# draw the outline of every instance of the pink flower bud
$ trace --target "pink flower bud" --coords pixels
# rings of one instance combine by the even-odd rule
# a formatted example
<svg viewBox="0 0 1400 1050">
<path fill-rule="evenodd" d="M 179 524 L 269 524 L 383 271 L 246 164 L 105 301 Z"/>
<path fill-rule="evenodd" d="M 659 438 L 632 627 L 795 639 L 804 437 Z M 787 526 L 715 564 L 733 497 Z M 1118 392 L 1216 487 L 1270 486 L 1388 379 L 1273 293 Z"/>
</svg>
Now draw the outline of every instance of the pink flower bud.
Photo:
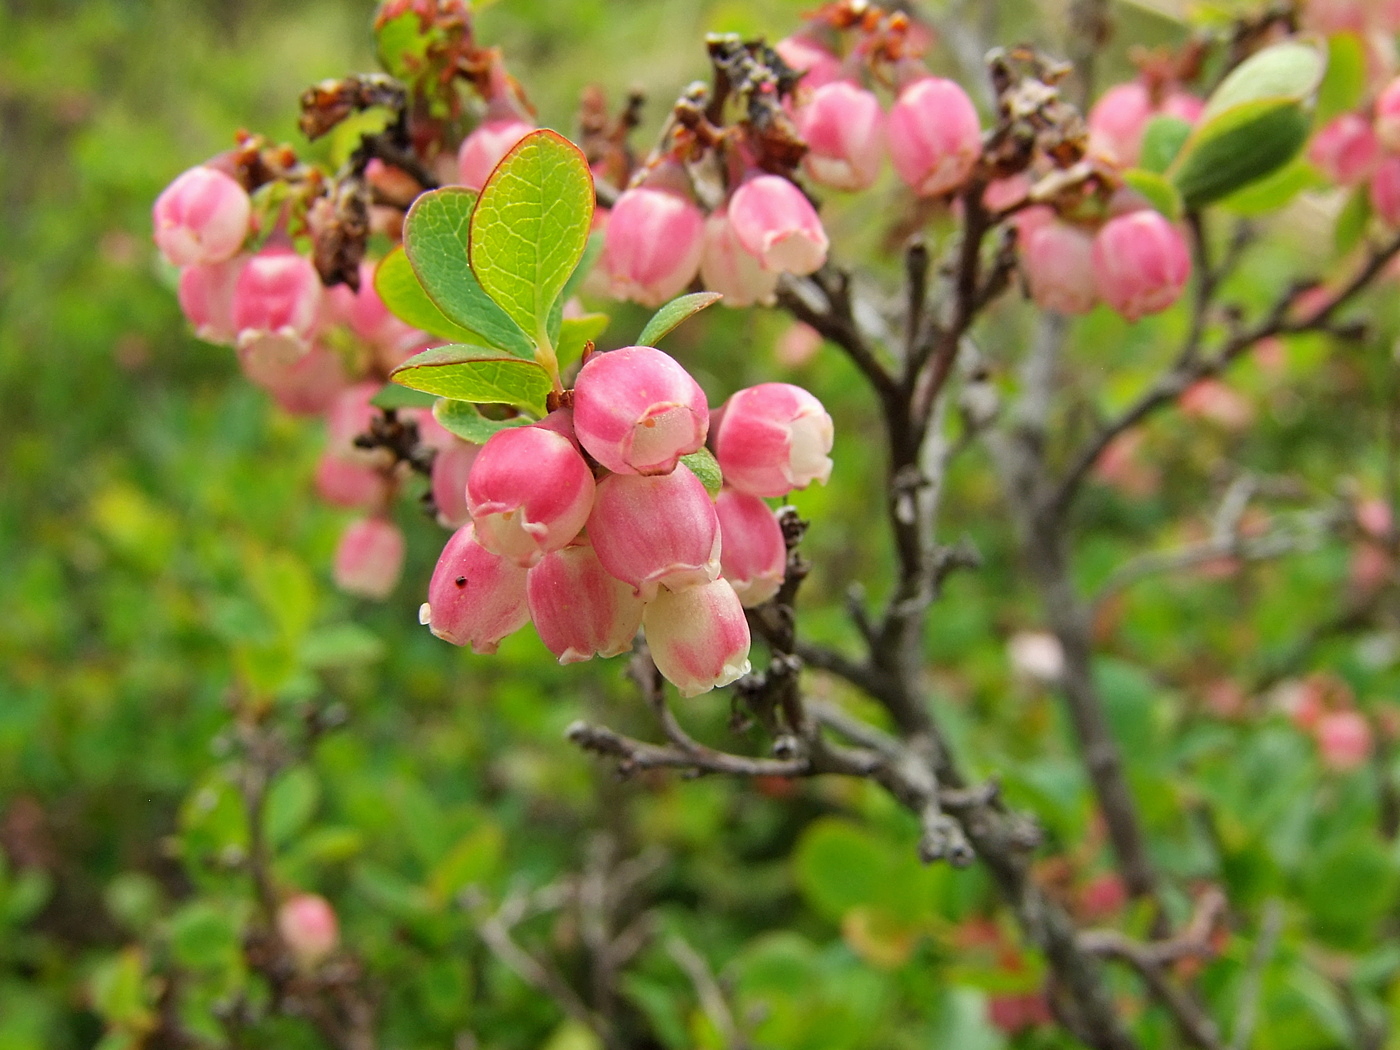
<svg viewBox="0 0 1400 1050">
<path fill-rule="evenodd" d="M 378 465 L 388 462 L 389 458 L 384 450 L 360 448 L 356 443 L 356 438 L 368 432 L 380 411 L 371 402 L 380 389 L 380 384 L 366 380 L 346 389 L 337 395 L 327 413 L 327 453 L 367 465 Z"/>
<path fill-rule="evenodd" d="M 1345 113 L 1332 120 L 1314 135 L 1307 149 L 1308 160 L 1328 179 L 1340 185 L 1347 186 L 1358 184 L 1369 177 L 1381 158 L 1379 143 L 1369 123 L 1356 113 Z"/>
<path fill-rule="evenodd" d="M 263 384 L 281 408 L 296 415 L 317 415 L 325 412 L 349 381 L 340 355 L 322 346 L 314 346 L 290 367 L 280 371 L 271 381 Z"/>
<path fill-rule="evenodd" d="M 593 506 L 595 484 L 591 471 L 573 444 L 559 433 L 537 426 L 527 426 L 498 431 L 483 445 L 472 466 L 467 483 L 467 505 L 475 525 L 478 543 L 526 568 L 537 563 L 544 554 L 570 544 L 583 527 Z"/>
<path fill-rule="evenodd" d="M 715 501 L 721 532 L 721 570 L 723 578 L 730 582 L 744 607 L 759 606 L 774 596 L 782 585 L 786 570 L 787 553 L 782 529 L 775 514 L 761 498 L 730 488 L 724 488 Z"/>
<path fill-rule="evenodd" d="M 455 529 L 467 523 L 471 519 L 466 494 L 467 480 L 481 446 L 455 439 L 452 444 L 438 450 L 433 462 L 431 477 L 431 490 L 438 522 L 445 527 Z"/>
<path fill-rule="evenodd" d="M 801 190 L 789 180 L 777 175 L 763 174 L 748 179 L 730 196 L 728 214 L 735 235 L 744 249 L 758 258 L 767 270 L 804 275 L 814 272 L 825 262 L 829 242 L 816 211 Z"/>
<path fill-rule="evenodd" d="M 1042 308 L 1065 314 L 1083 314 L 1093 309 L 1098 297 L 1092 264 L 1093 235 L 1081 227 L 1057 220 L 1053 220 L 1035 228 L 1024 238 L 1021 259 L 1032 299 Z"/>
<path fill-rule="evenodd" d="M 1390 228 L 1400 227 L 1400 157 L 1387 156 L 1377 166 L 1372 176 L 1369 190 L 1370 202 L 1375 213 Z"/>
<path fill-rule="evenodd" d="M 1205 108 L 1205 101 L 1197 96 L 1183 90 L 1175 90 L 1168 94 L 1155 115 L 1174 117 L 1194 125 L 1200 120 Z"/>
<path fill-rule="evenodd" d="M 669 474 L 653 476 L 611 474 L 599 483 L 587 530 L 597 555 L 607 572 L 633 587 L 643 600 L 652 600 L 659 588 L 682 589 L 711 581 L 719 576 L 720 532 L 714 505 L 700 480 L 682 464 Z"/>
<path fill-rule="evenodd" d="M 493 654 L 502 639 L 522 627 L 529 619 L 526 595 L 526 570 L 513 562 L 488 551 L 476 541 L 473 525 L 468 524 L 454 533 L 443 549 L 429 584 L 428 601 L 420 610 L 420 622 L 427 624 L 434 635 L 455 645 L 471 647 L 472 651 L 481 654 Z"/>
<path fill-rule="evenodd" d="M 889 114 L 887 135 L 892 163 L 900 178 L 920 196 L 939 196 L 956 189 L 967 179 L 981 154 L 981 131 L 979 118 L 971 100 L 959 85 L 950 80 L 934 77 L 923 77 L 907 85 L 900 93 Z"/>
<path fill-rule="evenodd" d="M 800 84 L 807 89 L 815 89 L 839 78 L 841 74 L 841 63 L 836 55 L 816 40 L 799 34 L 787 37 L 777 42 L 773 47 L 789 67 L 804 74 Z"/>
<path fill-rule="evenodd" d="M 233 327 L 239 332 L 239 344 L 242 349 L 260 336 L 271 334 L 305 347 L 319 319 L 323 287 L 311 261 L 288 249 L 272 248 L 252 256 L 240 272 L 234 286 L 232 308 Z"/>
<path fill-rule="evenodd" d="M 318 461 L 314 485 L 322 499 L 336 506 L 355 509 L 374 510 L 387 504 L 392 484 L 382 471 L 371 466 L 335 454 L 327 450 Z"/>
<path fill-rule="evenodd" d="M 1363 715 L 1351 709 L 1324 713 L 1317 720 L 1314 731 L 1323 762 L 1329 769 L 1339 772 L 1347 772 L 1358 768 L 1366 763 L 1370 756 L 1372 745 L 1371 727 Z"/>
<path fill-rule="evenodd" d="M 514 118 L 486 120 L 469 134 L 461 144 L 458 155 L 459 183 L 473 190 L 481 190 L 498 164 L 520 140 L 536 129 L 530 124 Z"/>
<path fill-rule="evenodd" d="M 279 906 L 276 918 L 278 934 L 303 967 L 312 967 L 331 954 L 338 944 L 338 921 L 333 908 L 325 898 L 315 894 L 300 893 L 290 897 Z"/>
<path fill-rule="evenodd" d="M 1390 152 L 1400 152 L 1400 77 L 1386 85 L 1377 98 L 1375 105 L 1374 130 L 1381 147 Z"/>
<path fill-rule="evenodd" d="M 816 481 L 825 484 L 830 475 L 833 423 L 818 399 L 802 388 L 783 383 L 767 383 L 737 391 L 721 410 L 714 429 L 713 448 L 726 483 L 736 489 L 765 498 L 778 497 Z"/>
<path fill-rule="evenodd" d="M 1138 161 L 1145 127 L 1153 114 L 1153 107 L 1147 87 L 1140 80 L 1116 85 L 1105 92 L 1093 106 L 1087 119 L 1091 151 L 1126 168 L 1135 166 Z"/>
<path fill-rule="evenodd" d="M 190 169 L 179 176 L 158 196 L 153 208 L 154 239 L 159 249 L 172 264 L 183 267 L 224 261 L 238 253 L 249 231 L 251 204 L 247 193 L 237 181 L 221 171 L 202 166 Z"/>
<path fill-rule="evenodd" d="M 731 683 L 749 671 L 750 632 L 740 601 L 728 581 L 721 579 L 676 591 L 662 589 L 646 606 L 643 613 L 643 624 L 651 655 L 660 673 L 676 686 L 683 696 L 691 697 Z"/>
<path fill-rule="evenodd" d="M 702 281 L 707 289 L 724 295 L 722 303 L 730 307 L 745 307 L 757 303 L 769 306 L 774 300 L 780 273 L 764 268 L 759 258 L 744 249 L 736 236 L 726 208 L 722 206 L 706 219 L 704 247 L 700 269 Z"/>
<path fill-rule="evenodd" d="M 199 338 L 212 343 L 233 344 L 236 334 L 232 314 L 234 288 L 248 258 L 242 254 L 221 262 L 187 267 L 181 271 L 178 289 L 179 303 L 184 314 L 194 327 Z"/>
<path fill-rule="evenodd" d="M 585 661 L 596 655 L 611 657 L 629 650 L 641 622 L 643 603 L 630 586 L 606 572 L 591 545 L 584 543 L 547 554 L 527 575 L 527 593 L 531 617 L 542 641 L 564 664 Z"/>
<path fill-rule="evenodd" d="M 634 300 L 646 306 L 656 307 L 683 291 L 695 279 L 703 250 L 704 218 L 697 205 L 680 193 L 657 187 L 643 186 L 627 190 L 619 196 L 607 220 L 599 267 L 609 275 L 612 296 Z"/>
<path fill-rule="evenodd" d="M 350 525 L 342 535 L 334 559 L 333 578 L 338 588 L 348 594 L 374 599 L 384 599 L 392 592 L 401 575 L 405 551 L 404 536 L 396 524 L 382 518 L 373 517 L 358 520 Z"/>
<path fill-rule="evenodd" d="M 843 190 L 860 190 L 869 187 L 878 176 L 884 152 L 884 115 L 876 95 L 850 82 L 842 80 L 819 86 L 795 113 L 796 126 L 810 149 L 803 159 L 805 170 L 817 183 Z"/>
<path fill-rule="evenodd" d="M 1131 321 L 1165 309 L 1177 300 L 1186 285 L 1191 266 L 1187 245 L 1180 231 L 1159 213 L 1148 209 L 1114 217 L 1099 230 L 1092 249 L 1092 263 L 1100 297 L 1112 308 Z"/>
<path fill-rule="evenodd" d="M 703 445 L 709 429 L 709 412 L 704 392 L 684 368 L 670 356 L 652 347 L 629 347 L 590 356 L 576 379 L 573 408 L 575 433 L 585 449 L 606 468 L 618 474 L 665 474 L 674 470 L 680 457 L 697 451 Z"/>
<path fill-rule="evenodd" d="M 357 293 L 344 284 L 329 289 L 326 298 L 332 321 L 345 324 L 355 336 L 369 346 L 382 366 L 390 370 L 431 340 L 430 336 L 402 321 L 388 310 L 374 286 L 375 264 L 367 262 L 360 265 L 360 287 Z"/>
</svg>

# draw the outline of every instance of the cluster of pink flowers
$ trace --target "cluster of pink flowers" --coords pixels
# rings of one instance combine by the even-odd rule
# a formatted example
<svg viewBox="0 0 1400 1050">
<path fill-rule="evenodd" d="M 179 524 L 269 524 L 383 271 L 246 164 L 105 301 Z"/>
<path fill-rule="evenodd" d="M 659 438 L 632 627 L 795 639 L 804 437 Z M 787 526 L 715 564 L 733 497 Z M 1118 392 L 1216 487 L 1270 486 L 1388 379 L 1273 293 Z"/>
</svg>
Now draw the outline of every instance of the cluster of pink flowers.
<svg viewBox="0 0 1400 1050">
<path fill-rule="evenodd" d="M 783 272 L 801 276 L 815 272 L 826 260 L 829 240 L 812 201 L 791 179 L 751 164 L 733 181 L 726 198 L 706 215 L 682 165 L 665 160 L 645 171 L 601 219 L 605 224 L 605 247 L 600 263 L 612 295 L 655 306 L 681 293 L 698 277 L 706 288 L 723 294 L 725 304 L 736 307 L 771 303 Z M 952 194 L 966 182 L 982 152 L 981 129 L 977 111 L 967 94 L 954 82 L 932 76 L 914 62 L 899 71 L 903 83 L 887 114 L 875 93 L 861 84 L 861 55 L 857 51 L 844 61 L 814 38 L 794 35 L 775 45 L 781 58 L 804 77 L 787 105 L 795 126 L 807 146 L 801 169 L 815 184 L 839 190 L 863 190 L 875 183 L 887 154 L 898 176 L 922 197 Z"/>
<path fill-rule="evenodd" d="M 826 260 L 829 241 L 814 207 L 799 187 L 782 176 L 752 171 L 707 218 L 697 203 L 682 167 L 666 161 L 650 171 L 640 184 L 625 190 L 605 217 L 604 249 L 599 262 L 611 295 L 655 307 L 684 291 L 700 273 L 707 288 L 722 293 L 731 307 L 771 302 L 781 273 L 810 274 Z"/>
<path fill-rule="evenodd" d="M 1307 155 L 1310 162 L 1330 181 L 1340 186 L 1366 186 L 1372 210 L 1389 227 L 1400 227 L 1400 77 L 1391 81 L 1378 93 L 1370 112 L 1348 112 L 1335 117 L 1315 134 L 1309 145 Z"/>
<path fill-rule="evenodd" d="M 292 414 L 325 416 L 329 439 L 317 469 L 316 490 L 330 503 L 363 513 L 343 533 L 334 563 L 334 580 L 346 592 L 375 599 L 386 597 L 399 579 L 404 553 L 404 536 L 388 515 L 400 482 L 394 457 L 383 449 L 363 449 L 354 444 L 378 413 L 369 403 L 392 368 L 430 343 L 429 337 L 391 315 L 373 288 L 373 263 L 362 264 L 358 292 L 341 285 L 326 289 L 311 262 L 276 234 L 255 253 L 244 249 L 254 231 L 254 211 L 248 194 L 236 178 L 212 166 L 199 166 L 182 173 L 160 194 L 153 211 L 155 241 L 168 261 L 179 268 L 179 302 L 201 339 L 233 347 L 245 375 Z M 471 447 L 443 430 L 426 412 L 405 412 L 439 454 L 434 464 L 435 490 L 440 490 L 439 511 L 450 520 L 465 514 L 451 484 L 437 485 L 437 477 L 463 476 Z"/>
<path fill-rule="evenodd" d="M 1186 240 L 1178 227 L 1140 200 L 1124 194 L 1121 201 L 1125 209 L 1095 227 L 1055 216 L 1049 207 L 1031 207 L 1017 217 L 1021 264 L 1032 299 L 1043 308 L 1066 314 L 1084 314 L 1101 302 L 1131 321 L 1168 308 L 1179 298 L 1190 275 L 1191 263 Z"/>
<path fill-rule="evenodd" d="M 541 639 L 563 664 L 626 652 L 641 627 L 658 669 L 688 697 L 728 683 L 747 672 L 750 635 L 743 608 L 771 599 L 785 576 L 786 549 L 779 522 L 764 500 L 828 478 L 832 421 L 815 397 L 787 384 L 765 384 L 740 391 L 712 414 L 700 387 L 678 362 L 652 347 L 630 347 L 590 356 L 577 377 L 570 406 L 556 410 L 539 422 L 498 431 L 478 451 L 466 477 L 465 500 L 470 519 L 455 532 L 442 552 L 420 617 L 438 637 L 483 653 L 494 652 L 502 639 L 532 620 Z M 708 438 L 726 483 L 715 500 L 682 458 L 704 449 Z"/>
</svg>

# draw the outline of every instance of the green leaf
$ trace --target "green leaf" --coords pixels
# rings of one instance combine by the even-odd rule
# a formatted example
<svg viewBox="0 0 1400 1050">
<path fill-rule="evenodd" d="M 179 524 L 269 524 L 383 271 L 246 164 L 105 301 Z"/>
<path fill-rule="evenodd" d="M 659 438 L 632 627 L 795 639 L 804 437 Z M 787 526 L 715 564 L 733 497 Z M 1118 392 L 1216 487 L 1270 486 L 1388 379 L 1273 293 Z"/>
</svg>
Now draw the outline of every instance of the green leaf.
<svg viewBox="0 0 1400 1050">
<path fill-rule="evenodd" d="M 411 389 L 391 383 L 385 385 L 369 400 L 372 406 L 383 409 L 432 408 L 438 398 L 424 392 Z"/>
<path fill-rule="evenodd" d="M 1206 130 L 1215 121 L 1237 107 L 1263 101 L 1301 103 L 1316 91 L 1326 69 L 1326 59 L 1319 47 L 1312 43 L 1295 40 L 1289 40 L 1258 52 L 1242 63 L 1228 75 L 1210 97 L 1198 125 L 1201 130 Z"/>
<path fill-rule="evenodd" d="M 487 822 L 478 827 L 458 841 L 432 870 L 428 879 L 428 888 L 440 902 L 449 903 L 466 887 L 483 882 L 492 877 L 498 869 L 504 854 L 505 838 L 500 828 Z"/>
<path fill-rule="evenodd" d="M 296 766 L 286 772 L 273 785 L 267 795 L 265 820 L 267 840 L 275 848 L 286 844 L 305 828 L 312 818 L 320 800 L 320 786 L 314 774 L 304 766 Z"/>
<path fill-rule="evenodd" d="M 396 368 L 390 377 L 397 383 L 454 400 L 517 405 L 543 416 L 551 382 L 544 368 L 532 360 L 526 360 L 501 351 L 479 346 L 454 344 L 428 350 L 416 355 Z"/>
<path fill-rule="evenodd" d="M 577 147 L 558 133 L 545 129 L 528 134 L 502 160 L 483 189 L 470 221 L 470 256 L 472 268 L 483 289 L 521 329 L 542 339 L 547 333 L 549 315 L 584 252 L 592 220 L 594 197 L 592 176 L 585 157 Z"/>
<path fill-rule="evenodd" d="M 492 435 L 501 430 L 530 424 L 533 420 L 527 417 L 519 417 L 503 420 L 490 419 L 481 415 L 475 405 L 465 401 L 443 398 L 438 401 L 434 409 L 434 418 L 446 429 L 458 437 L 475 444 L 484 444 Z"/>
<path fill-rule="evenodd" d="M 561 367 L 581 356 L 589 343 L 595 341 L 607 327 L 610 320 L 609 314 L 593 313 L 575 318 L 566 318 L 562 320 L 557 349 L 557 355 Z"/>
<path fill-rule="evenodd" d="M 1147 124 L 1144 132 L 1140 154 L 1139 168 L 1158 174 L 1165 172 L 1180 152 L 1192 131 L 1191 123 L 1181 118 L 1163 115 L 1155 117 Z"/>
<path fill-rule="evenodd" d="M 1301 106 L 1294 102 L 1259 101 L 1238 106 L 1210 123 L 1201 125 L 1178 159 L 1172 178 L 1187 208 L 1195 209 L 1224 197 L 1272 173 L 1292 160 L 1307 140 L 1311 121 Z"/>
<path fill-rule="evenodd" d="M 827 816 L 816 821 L 807 828 L 798 845 L 794 858 L 796 881 L 803 894 L 814 909 L 829 919 L 838 922 L 854 907 L 880 903 L 886 889 L 892 866 L 889 846 L 867 830 L 842 819 Z"/>
<path fill-rule="evenodd" d="M 1173 221 L 1179 220 L 1181 214 L 1182 201 L 1175 188 L 1166 178 L 1149 170 L 1139 169 L 1131 169 L 1123 173 L 1124 182 L 1148 201 L 1154 209 Z"/>
<path fill-rule="evenodd" d="M 402 247 L 397 247 L 378 264 L 375 275 L 375 288 L 388 309 L 407 324 L 436 336 L 460 342 L 485 343 L 484 336 L 449 319 L 429 296 L 418 279 Z"/>
<path fill-rule="evenodd" d="M 171 918 L 170 940 L 173 957 L 182 967 L 207 970 L 232 965 L 237 959 L 239 946 L 238 932 L 233 919 L 226 908 L 220 908 L 209 902 L 197 900 L 184 907 Z"/>
<path fill-rule="evenodd" d="M 371 663 L 381 660 L 387 651 L 384 642 L 367 628 L 355 623 L 346 622 L 317 628 L 308 633 L 302 644 L 301 659 L 309 668 L 316 670 L 346 667 Z"/>
<path fill-rule="evenodd" d="M 1356 109 L 1360 103 L 1366 86 L 1366 56 L 1363 41 L 1355 33 L 1339 33 L 1328 37 L 1327 70 L 1317 91 L 1317 120 L 1323 123 L 1343 113 Z"/>
<path fill-rule="evenodd" d="M 1304 190 L 1321 187 L 1327 183 L 1303 157 L 1296 157 L 1293 161 L 1281 167 L 1271 174 L 1252 183 L 1222 200 L 1219 205 L 1238 215 L 1245 216 L 1263 215 L 1278 210 Z"/>
<path fill-rule="evenodd" d="M 1326 69 L 1325 53 L 1314 43 L 1290 40 L 1259 51 L 1230 73 L 1213 93 L 1196 128 L 1168 172 L 1188 209 L 1195 209 L 1226 196 L 1276 171 L 1293 159 L 1306 140 L 1310 129 L 1309 105 Z"/>
<path fill-rule="evenodd" d="M 1353 191 L 1338 216 L 1334 230 L 1334 244 L 1337 254 L 1345 254 L 1351 251 L 1361 240 L 1369 223 L 1372 212 L 1367 185 L 1362 185 Z"/>
<path fill-rule="evenodd" d="M 581 259 L 568 279 L 558 299 L 561 304 L 579 292 L 580 287 L 591 271 L 600 255 L 605 242 L 602 231 L 589 234 Z"/>
<path fill-rule="evenodd" d="M 712 499 L 718 496 L 723 484 L 722 472 L 713 454 L 706 448 L 702 448 L 697 451 L 681 457 L 681 461 L 699 478 Z"/>
<path fill-rule="evenodd" d="M 648 322 L 638 337 L 636 345 L 654 347 L 658 341 L 688 318 L 719 301 L 723 296 L 718 292 L 701 292 L 684 295 L 661 306 Z"/>
<path fill-rule="evenodd" d="M 404 248 L 414 273 L 429 299 L 452 321 L 480 334 L 480 338 L 459 340 L 494 346 L 521 357 L 533 357 L 534 343 L 482 288 L 468 258 L 468 234 L 477 202 L 476 192 L 459 187 L 448 187 L 420 195 L 406 215 L 404 227 Z"/>
</svg>

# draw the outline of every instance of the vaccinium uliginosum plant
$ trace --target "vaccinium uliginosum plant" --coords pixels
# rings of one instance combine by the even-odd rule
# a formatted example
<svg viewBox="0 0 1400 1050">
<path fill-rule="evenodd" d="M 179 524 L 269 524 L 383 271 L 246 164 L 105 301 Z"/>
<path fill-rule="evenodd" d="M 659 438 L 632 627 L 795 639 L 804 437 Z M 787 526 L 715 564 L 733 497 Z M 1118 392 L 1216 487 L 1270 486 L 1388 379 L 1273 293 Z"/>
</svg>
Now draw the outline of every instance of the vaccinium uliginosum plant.
<svg viewBox="0 0 1400 1050">
<path fill-rule="evenodd" d="M 979 855 L 1048 973 L 1042 991 L 996 1000 L 1007 1030 L 1057 1022 L 1086 1044 L 1119 1050 L 1141 1045 L 1137 1015 L 1104 974 L 1105 958 L 1129 964 L 1184 1041 L 1213 1050 L 1223 1044 L 1202 1000 L 1166 963 L 1213 952 L 1222 905 L 1215 891 L 1198 894 L 1193 916 L 1180 914 L 1149 851 L 1091 668 L 1093 608 L 1077 593 L 1066 536 L 1075 499 L 1090 475 L 1127 487 L 1135 426 L 1169 404 L 1226 426 L 1240 418 L 1220 377 L 1239 357 L 1281 334 L 1336 331 L 1335 315 L 1400 253 L 1400 241 L 1368 243 L 1344 282 L 1292 288 L 1257 322 L 1218 309 L 1215 297 L 1237 256 L 1218 259 L 1206 218 L 1220 208 L 1268 213 L 1314 183 L 1348 188 L 1337 237 L 1353 250 L 1372 232 L 1400 226 L 1400 95 L 1388 55 L 1369 54 L 1365 83 L 1314 132 L 1311 122 L 1329 51 L 1289 13 L 1240 21 L 1229 48 L 1204 37 L 1178 55 L 1145 57 L 1138 77 L 1106 89 L 1087 111 L 1068 66 L 1027 48 L 989 54 L 990 105 L 926 61 L 927 26 L 862 0 L 827 2 L 777 44 L 717 36 L 707 42 L 715 80 L 685 88 L 648 152 L 633 151 L 634 103 L 617 119 L 590 93 L 577 145 L 540 122 L 498 53 L 475 40 L 471 11 L 458 0 L 386 2 L 376 20 L 388 73 L 323 83 L 303 96 L 303 130 L 316 139 L 358 112 L 385 116 L 333 173 L 255 137 L 177 178 L 155 204 L 155 241 L 180 274 L 180 304 L 202 338 L 232 346 L 246 375 L 291 412 L 325 416 L 329 438 L 315 481 L 323 499 L 359 511 L 334 559 L 338 585 L 368 598 L 393 592 L 405 545 L 386 513 L 412 471 L 429 476 L 431 513 L 450 531 L 419 614 L 435 636 L 485 655 L 530 621 L 561 665 L 627 653 L 667 742 L 651 744 L 578 722 L 569 738 L 630 772 L 658 767 L 755 777 L 844 776 L 874 780 L 920 819 L 920 857 L 966 864 Z M 1001 478 L 1022 554 L 1045 607 L 1046 629 L 1012 640 L 1020 675 L 1061 688 L 1118 869 L 1106 886 L 1143 904 L 1149 943 L 1087 932 L 1031 872 L 1035 826 L 965 774 L 928 696 L 921 652 L 928 612 L 948 573 L 977 559 L 937 538 L 942 480 L 953 455 L 982 438 Z M 882 615 L 854 614 L 865 652 L 853 657 L 799 639 L 794 602 L 809 565 L 797 550 L 807 524 L 771 503 L 832 475 L 833 420 L 815 395 L 779 379 L 731 392 L 715 407 L 686 364 L 656 347 L 678 323 L 714 304 L 781 308 L 843 350 L 872 389 L 884 424 L 887 514 L 899 574 Z M 1176 308 L 1192 286 L 1186 342 L 1162 377 L 1078 444 L 1051 427 L 1064 318 L 1106 308 L 1130 323 Z M 891 193 L 908 288 L 892 322 L 864 300 L 823 220 L 854 195 Z M 1043 314 L 1036 345 L 1025 351 L 1008 420 L 976 342 L 978 319 L 1017 286 Z M 772 734 L 771 755 L 719 752 L 690 738 L 669 708 L 658 674 L 688 697 L 733 684 L 736 710 Z M 1327 766 L 1353 770 L 1371 755 L 1372 727 L 1346 703 L 1306 716 Z M 283 906 L 277 928 L 303 968 L 336 948 L 335 914 L 304 895 Z M 884 708 L 889 732 L 806 696 L 804 664 L 842 678 Z M 610 319 L 581 305 L 597 297 L 634 301 L 657 311 L 631 345 L 598 351 Z M 936 269 L 926 229 L 935 216 L 947 233 Z M 1365 33 L 1379 16 L 1357 4 Z M 1241 533 L 1223 554 L 1251 551 Z"/>
</svg>

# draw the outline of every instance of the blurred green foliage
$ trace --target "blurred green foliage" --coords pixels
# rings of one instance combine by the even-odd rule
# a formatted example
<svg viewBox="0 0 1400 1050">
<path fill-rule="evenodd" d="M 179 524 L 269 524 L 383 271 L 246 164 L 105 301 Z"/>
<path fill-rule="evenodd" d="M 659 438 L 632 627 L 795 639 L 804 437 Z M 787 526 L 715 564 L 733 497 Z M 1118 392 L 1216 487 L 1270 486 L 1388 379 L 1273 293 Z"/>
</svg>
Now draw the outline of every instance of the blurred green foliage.
<svg viewBox="0 0 1400 1050">
<path fill-rule="evenodd" d="M 400 591 L 377 607 L 335 594 L 327 570 L 343 516 L 310 495 L 317 427 L 282 415 L 240 378 L 231 354 L 199 344 L 187 331 L 148 238 L 149 203 L 176 172 L 227 146 L 239 126 L 294 141 L 294 97 L 316 79 L 371 67 L 368 4 L 338 3 L 11 0 L 0 16 L 0 553 L 0 1050 L 150 1047 L 172 1025 L 194 1045 L 321 1046 L 308 1021 L 265 1013 L 269 993 L 241 950 L 255 911 L 241 775 L 249 728 L 235 713 L 260 703 L 293 744 L 314 724 L 329 727 L 268 786 L 265 827 L 276 888 L 326 894 L 377 1001 L 383 1046 L 593 1049 L 597 1039 L 505 967 L 477 933 L 503 899 L 579 877 L 604 835 L 621 859 L 661 853 L 623 909 L 652 932 L 619 979 L 618 1017 L 640 1046 L 721 1047 L 724 1039 L 681 944 L 708 961 L 751 1045 L 796 1050 L 1068 1046 L 1044 1027 L 1009 1037 L 989 1022 L 988 1003 L 1037 990 L 1043 964 L 1017 940 L 982 871 L 919 866 L 916 822 L 871 785 L 819 782 L 794 786 L 651 777 L 624 784 L 561 739 L 578 716 L 650 732 L 620 662 L 560 670 L 528 631 L 478 659 L 431 639 L 414 615 L 443 534 L 405 503 L 410 562 Z M 1239 915 L 1201 987 L 1223 1017 L 1237 1002 L 1263 914 L 1275 912 L 1284 932 L 1263 964 L 1258 1047 L 1304 1050 L 1351 1043 L 1357 1022 L 1400 1021 L 1397 845 L 1378 832 L 1394 794 L 1391 754 L 1347 775 L 1323 770 L 1311 742 L 1268 704 L 1259 682 L 1317 671 L 1374 717 L 1400 692 L 1400 642 L 1393 621 L 1310 635 L 1345 609 L 1357 545 L 1331 539 L 1303 553 L 1229 573 L 1179 572 L 1134 583 L 1100 610 L 1098 673 L 1160 863 L 1177 886 L 1221 882 Z M 1374 304 L 1372 339 L 1340 349 L 1316 337 L 1283 344 L 1277 362 L 1246 361 L 1230 379 L 1253 417 L 1246 427 L 1173 415 L 1154 423 L 1129 463 L 1141 488 L 1094 486 L 1078 521 L 1079 582 L 1094 588 L 1134 554 L 1202 538 L 1222 485 L 1245 469 L 1279 481 L 1282 504 L 1381 494 L 1395 452 L 1381 439 L 1396 401 L 1393 294 Z M 975 447 L 957 463 L 947 495 L 947 536 L 969 535 L 986 567 L 951 578 L 928 635 L 929 681 L 961 754 L 1047 829 L 1044 876 L 1076 909 L 1109 860 L 1075 748 L 1052 695 L 1010 671 L 1006 639 L 1037 624 L 988 457 Z M 878 598 L 889 583 L 874 409 L 850 365 L 830 348 L 797 367 L 774 359 L 788 324 L 775 313 L 710 310 L 667 342 L 718 401 L 738 387 L 780 375 L 813 388 L 837 419 L 836 473 L 829 487 L 799 494 L 816 571 L 803 593 L 804 632 L 854 645 L 841 598 L 856 583 Z M 568 129 L 579 89 L 598 78 L 616 99 L 635 82 L 650 91 L 649 128 L 677 88 L 704 71 L 699 35 L 707 29 L 783 32 L 804 4 L 503 0 L 483 11 L 481 35 L 502 44 L 548 124 Z M 1067 436 L 1131 398 L 1166 362 L 1187 321 L 1178 311 L 1134 327 L 1102 311 L 1080 322 L 1064 370 L 1077 404 L 1058 422 Z M 1238 274 L 1229 295 L 1257 309 L 1317 248 L 1306 229 L 1280 231 Z M 586 935 L 567 911 L 523 921 L 518 939 L 586 984 Z M 990 317 L 980 334 L 992 381 L 1010 391 L 1033 315 L 1015 302 Z M 875 248 L 892 185 L 863 205 L 834 200 L 829 226 L 844 258 Z M 731 742 L 726 699 L 709 695 L 683 707 L 698 736 Z M 1119 40 L 1161 40 L 1174 31 L 1131 9 Z M 1137 1021 L 1146 1046 L 1174 1046 L 1165 1021 L 1150 1010 Z M 878 720 L 879 714 L 832 682 L 814 678 L 811 688 Z M 639 330 L 646 311 L 616 308 L 609 341 Z M 1008 5 L 1006 39 L 1032 34 L 1035 12 Z M 1117 912 L 1100 917 L 1141 932 L 1147 916 Z"/>
</svg>

